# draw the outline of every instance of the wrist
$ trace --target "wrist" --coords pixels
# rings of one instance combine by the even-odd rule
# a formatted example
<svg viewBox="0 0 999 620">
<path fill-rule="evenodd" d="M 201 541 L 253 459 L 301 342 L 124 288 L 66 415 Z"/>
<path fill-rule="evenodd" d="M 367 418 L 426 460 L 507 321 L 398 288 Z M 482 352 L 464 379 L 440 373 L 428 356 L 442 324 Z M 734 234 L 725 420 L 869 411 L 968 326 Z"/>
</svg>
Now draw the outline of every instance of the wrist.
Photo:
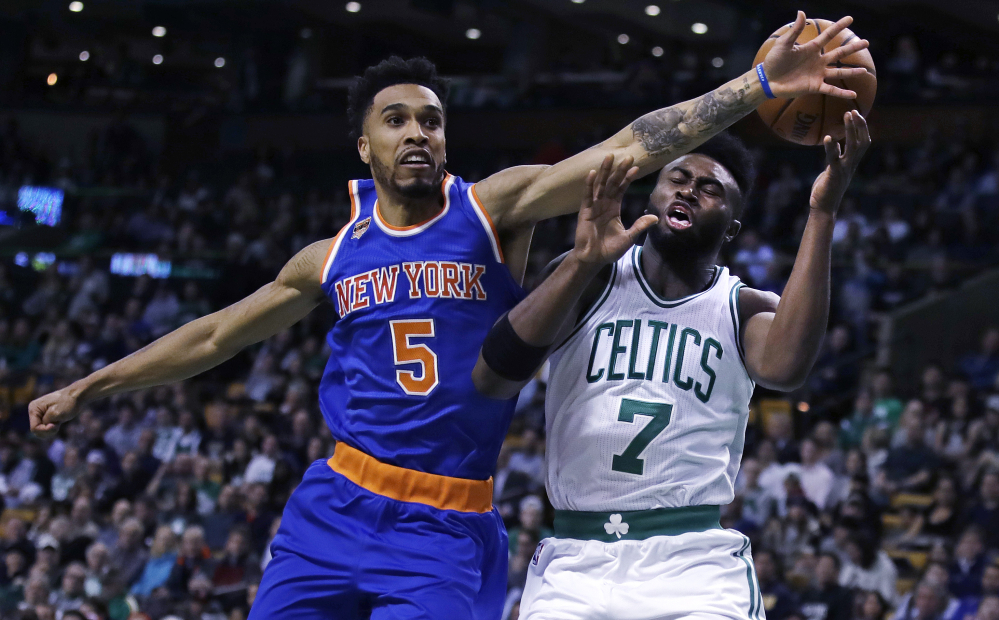
<svg viewBox="0 0 999 620">
<path fill-rule="evenodd" d="M 97 392 L 95 376 L 91 375 L 71 384 L 65 388 L 68 395 L 75 400 L 78 405 L 84 405 L 97 399 L 96 390 Z"/>
<path fill-rule="evenodd" d="M 834 224 L 836 219 L 836 213 L 838 210 L 838 203 L 831 205 L 820 203 L 814 205 L 810 205 L 809 214 L 809 219 L 814 220 L 820 223 Z"/>
<path fill-rule="evenodd" d="M 762 62 L 756 64 L 753 70 L 757 82 L 766 99 L 775 99 L 776 97 L 765 71 L 764 63 Z"/>
<path fill-rule="evenodd" d="M 569 253 L 563 263 L 572 275 L 576 275 L 589 278 L 595 276 L 597 272 L 609 263 L 602 260 L 594 261 L 586 258 L 583 252 L 573 248 Z"/>
</svg>

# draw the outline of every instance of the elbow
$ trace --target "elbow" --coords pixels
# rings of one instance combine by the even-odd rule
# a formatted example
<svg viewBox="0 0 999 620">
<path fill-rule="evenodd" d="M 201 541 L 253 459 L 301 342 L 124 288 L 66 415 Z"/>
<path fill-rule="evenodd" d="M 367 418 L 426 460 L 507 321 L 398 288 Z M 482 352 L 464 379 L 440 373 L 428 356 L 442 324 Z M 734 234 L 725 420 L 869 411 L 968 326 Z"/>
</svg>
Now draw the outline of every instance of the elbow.
<svg viewBox="0 0 999 620">
<path fill-rule="evenodd" d="M 805 369 L 798 368 L 774 372 L 761 373 L 754 379 L 758 385 L 773 390 L 783 392 L 792 392 L 797 390 L 804 386 L 807 380 L 810 369 Z"/>
</svg>

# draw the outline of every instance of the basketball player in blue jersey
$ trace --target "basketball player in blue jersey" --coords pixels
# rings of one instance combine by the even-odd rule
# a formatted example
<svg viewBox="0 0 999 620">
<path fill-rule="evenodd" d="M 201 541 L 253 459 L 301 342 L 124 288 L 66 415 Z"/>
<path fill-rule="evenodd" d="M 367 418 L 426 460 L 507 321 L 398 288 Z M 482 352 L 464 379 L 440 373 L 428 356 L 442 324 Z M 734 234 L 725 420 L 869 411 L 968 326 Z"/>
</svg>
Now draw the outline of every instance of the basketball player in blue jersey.
<svg viewBox="0 0 999 620">
<path fill-rule="evenodd" d="M 817 92 L 848 98 L 855 96 L 824 82 L 864 70 L 831 67 L 837 60 L 866 46 L 860 39 L 826 54 L 821 46 L 852 21 L 847 17 L 809 44 L 793 45 L 797 32 L 779 41 L 759 67 L 699 98 L 647 114 L 606 141 L 556 165 L 512 167 L 473 185 L 445 172 L 446 85 L 429 61 L 392 58 L 368 69 L 349 92 L 349 114 L 361 159 L 370 166 L 372 179 L 350 182 L 352 218 L 334 239 L 314 243 L 295 255 L 272 282 L 238 303 L 183 326 L 137 352 L 29 405 L 32 431 L 50 437 L 86 403 L 117 393 L 183 380 L 204 371 L 297 322 L 323 301 L 332 302 L 338 316 L 327 337 L 332 353 L 321 382 L 319 398 L 322 412 L 337 444 L 331 460 L 313 463 L 288 503 L 250 618 L 497 619 L 505 596 L 507 543 L 502 521 L 491 505 L 493 471 L 514 403 L 480 397 L 470 379 L 480 345 L 493 323 L 524 296 L 520 286 L 533 227 L 538 220 L 576 211 L 586 174 L 608 155 L 632 159 L 644 175 L 692 149 L 754 109 L 769 94 L 788 97 Z M 804 27 L 804 14 L 798 14 L 797 33 Z"/>
</svg>

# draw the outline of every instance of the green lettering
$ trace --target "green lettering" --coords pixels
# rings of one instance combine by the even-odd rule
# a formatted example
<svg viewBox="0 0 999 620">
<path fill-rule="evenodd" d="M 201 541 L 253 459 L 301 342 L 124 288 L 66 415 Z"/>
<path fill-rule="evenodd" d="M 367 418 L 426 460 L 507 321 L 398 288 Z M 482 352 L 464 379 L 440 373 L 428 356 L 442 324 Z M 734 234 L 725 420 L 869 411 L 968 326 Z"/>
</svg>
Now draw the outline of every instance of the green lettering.
<svg viewBox="0 0 999 620">
<path fill-rule="evenodd" d="M 695 345 L 700 345 L 701 341 L 701 337 L 698 331 L 692 328 L 685 328 L 681 333 L 679 343 L 678 353 L 673 375 L 673 381 L 676 386 L 684 390 L 690 391 L 694 381 L 690 376 L 682 380 L 680 376 L 682 371 L 687 336 L 693 336 Z"/>
<path fill-rule="evenodd" d="M 662 378 L 662 382 L 667 383 L 669 382 L 669 372 L 671 364 L 675 338 L 677 329 L 677 324 L 671 325 L 667 344 L 667 348 L 664 365 L 664 370 Z"/>
<path fill-rule="evenodd" d="M 645 378 L 647 380 L 652 380 L 652 379 L 656 358 L 660 333 L 664 329 L 670 324 L 658 321 L 651 320 L 647 322 L 653 329 L 652 341 Z"/>
<path fill-rule="evenodd" d="M 599 342 L 600 334 L 605 328 L 613 335 L 614 325 L 611 323 L 605 323 L 600 325 L 599 325 L 594 334 L 594 338 L 588 365 L 586 378 L 589 383 L 594 383 L 600 379 L 604 374 L 604 370 L 602 367 L 596 375 L 592 374 L 593 366 Z"/>
<path fill-rule="evenodd" d="M 618 355 L 627 351 L 627 347 L 619 345 L 624 328 L 633 326 L 633 321 L 629 320 L 617 320 L 612 347 L 610 355 L 607 378 L 608 381 L 615 380 L 624 380 L 625 374 L 615 372 L 615 367 Z"/>
<path fill-rule="evenodd" d="M 644 379 L 644 373 L 639 372 L 635 373 L 635 367 L 637 360 L 638 350 L 640 338 L 641 324 L 641 319 L 635 319 L 632 338 L 628 377 L 630 379 L 636 379 L 640 380 Z"/>
<path fill-rule="evenodd" d="M 716 373 L 708 365 L 709 350 L 713 348 L 716 349 L 716 358 L 721 359 L 723 352 L 721 344 L 716 340 L 710 337 L 705 340 L 700 363 L 701 367 L 710 378 L 706 392 L 702 392 L 702 384 L 697 382 L 694 389 L 696 397 L 704 403 L 708 402 L 716 380 Z"/>
</svg>

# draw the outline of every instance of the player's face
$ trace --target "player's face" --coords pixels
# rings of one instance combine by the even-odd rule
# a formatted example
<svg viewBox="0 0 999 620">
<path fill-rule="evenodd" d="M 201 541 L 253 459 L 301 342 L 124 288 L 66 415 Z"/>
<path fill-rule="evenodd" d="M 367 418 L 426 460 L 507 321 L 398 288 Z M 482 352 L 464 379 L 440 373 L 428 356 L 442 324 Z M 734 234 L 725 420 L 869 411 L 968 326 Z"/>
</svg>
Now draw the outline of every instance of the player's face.
<svg viewBox="0 0 999 620">
<path fill-rule="evenodd" d="M 384 89 L 377 94 L 364 122 L 363 135 L 359 138 L 358 147 L 362 160 L 370 165 L 376 182 L 412 199 L 428 197 L 437 193 L 444 175 L 445 153 L 444 118 L 441 102 L 431 89 L 413 84 L 397 84 Z"/>
<path fill-rule="evenodd" d="M 741 198 L 737 184 L 727 169 L 713 159 L 701 154 L 689 154 L 669 163 L 661 172 L 651 197 L 648 211 L 658 216 L 660 221 L 649 232 L 654 247 L 662 251 L 669 247 L 671 255 L 677 248 L 689 251 L 707 251 L 720 246 L 723 241 L 728 241 L 737 234 L 740 224 L 734 217 L 734 207 Z"/>
</svg>

